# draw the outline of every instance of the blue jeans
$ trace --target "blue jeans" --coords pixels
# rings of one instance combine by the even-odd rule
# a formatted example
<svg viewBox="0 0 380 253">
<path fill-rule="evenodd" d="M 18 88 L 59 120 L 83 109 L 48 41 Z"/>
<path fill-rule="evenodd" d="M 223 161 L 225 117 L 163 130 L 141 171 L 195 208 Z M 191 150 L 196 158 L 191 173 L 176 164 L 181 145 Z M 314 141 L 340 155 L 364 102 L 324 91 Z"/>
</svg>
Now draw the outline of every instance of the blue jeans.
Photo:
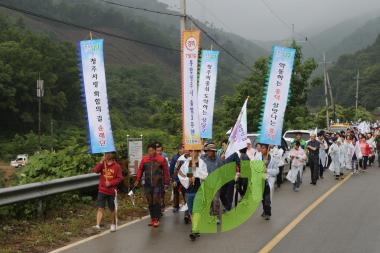
<svg viewBox="0 0 380 253">
<path fill-rule="evenodd" d="M 187 213 L 192 214 L 193 210 L 194 201 L 196 194 L 197 193 L 188 193 L 186 194 L 187 202 L 188 209 Z"/>
</svg>

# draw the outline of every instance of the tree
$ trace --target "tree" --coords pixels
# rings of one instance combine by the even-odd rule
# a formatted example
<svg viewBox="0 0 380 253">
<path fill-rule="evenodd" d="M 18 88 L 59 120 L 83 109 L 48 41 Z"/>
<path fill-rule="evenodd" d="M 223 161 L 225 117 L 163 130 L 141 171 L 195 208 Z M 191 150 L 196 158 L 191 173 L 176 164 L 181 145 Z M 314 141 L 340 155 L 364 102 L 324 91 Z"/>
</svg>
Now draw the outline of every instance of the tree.
<svg viewBox="0 0 380 253">
<path fill-rule="evenodd" d="M 237 85 L 236 92 L 233 96 L 224 96 L 222 107 L 216 113 L 217 122 L 222 124 L 225 131 L 232 127 L 247 96 L 249 96 L 248 107 L 248 132 L 257 131 L 261 119 L 260 116 L 261 108 L 264 106 L 263 101 L 263 91 L 268 71 L 269 58 L 261 58 L 254 63 L 253 71 L 244 81 Z M 285 114 L 284 129 L 293 128 L 297 129 L 304 128 L 311 128 L 314 124 L 312 119 L 306 106 L 307 96 L 309 88 L 319 83 L 319 79 L 311 79 L 311 75 L 317 66 L 313 59 L 303 60 L 301 48 L 293 43 L 292 47 L 296 48 L 296 53 L 290 87 L 289 99 Z"/>
<path fill-rule="evenodd" d="M 357 83 L 356 78 L 357 73 L 359 70 L 360 74 L 358 96 L 358 104 L 370 111 L 374 110 L 378 105 L 377 97 L 380 92 L 380 65 L 378 60 L 380 56 L 380 34 L 374 44 L 366 48 L 355 53 L 341 56 L 333 67 L 329 69 L 329 74 L 331 81 L 335 102 L 345 107 L 355 106 L 356 88 Z M 318 103 L 314 98 L 314 101 L 309 101 L 314 105 L 319 106 L 323 103 Z M 321 87 L 312 92 L 321 93 Z"/>
<path fill-rule="evenodd" d="M 351 122 L 355 120 L 356 111 L 355 107 L 344 107 L 340 105 L 336 105 L 336 117 L 339 122 Z M 315 123 L 317 124 L 318 128 L 326 128 L 326 109 L 327 108 L 323 107 L 315 114 Z M 364 108 L 362 107 L 358 107 L 357 118 L 366 121 L 372 121 L 373 117 L 371 113 Z M 329 108 L 329 114 L 332 115 L 333 111 L 332 112 L 332 108 Z"/>
<path fill-rule="evenodd" d="M 1 124 L 0 129 L 3 135 L 11 136 L 15 132 L 25 133 L 36 128 L 37 116 L 36 79 L 40 76 L 44 81 L 44 88 L 45 92 L 42 102 L 42 126 L 46 131 L 50 125 L 50 120 L 54 119 L 62 124 L 67 121 L 82 123 L 83 114 L 80 97 L 77 63 L 74 47 L 66 43 L 55 42 L 45 36 L 33 34 L 22 27 L 8 24 L 6 21 L 0 19 L 0 67 L 2 70 L 0 74 L 0 112 L 6 120 Z"/>
</svg>

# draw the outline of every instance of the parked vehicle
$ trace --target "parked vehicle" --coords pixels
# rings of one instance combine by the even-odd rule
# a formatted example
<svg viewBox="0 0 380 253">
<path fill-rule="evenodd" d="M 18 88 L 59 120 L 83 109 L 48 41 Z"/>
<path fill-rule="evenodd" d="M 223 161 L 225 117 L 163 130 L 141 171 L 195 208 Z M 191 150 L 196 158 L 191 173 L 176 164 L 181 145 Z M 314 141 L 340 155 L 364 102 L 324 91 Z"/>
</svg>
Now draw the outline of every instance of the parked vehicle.
<svg viewBox="0 0 380 253">
<path fill-rule="evenodd" d="M 329 126 L 331 127 L 329 128 L 330 132 L 335 133 L 340 133 L 342 131 L 346 132 L 349 127 L 350 129 L 351 125 L 347 123 L 335 123 Z"/>
<path fill-rule="evenodd" d="M 301 134 L 301 139 L 305 140 L 307 143 L 310 139 L 310 137 L 314 130 L 287 130 L 283 135 L 283 137 L 287 143 L 289 147 L 294 140 L 297 134 Z"/>
<path fill-rule="evenodd" d="M 13 167 L 18 168 L 26 165 L 28 161 L 28 155 L 26 154 L 20 154 L 18 155 L 17 155 L 16 159 L 11 161 L 10 164 Z"/>
</svg>

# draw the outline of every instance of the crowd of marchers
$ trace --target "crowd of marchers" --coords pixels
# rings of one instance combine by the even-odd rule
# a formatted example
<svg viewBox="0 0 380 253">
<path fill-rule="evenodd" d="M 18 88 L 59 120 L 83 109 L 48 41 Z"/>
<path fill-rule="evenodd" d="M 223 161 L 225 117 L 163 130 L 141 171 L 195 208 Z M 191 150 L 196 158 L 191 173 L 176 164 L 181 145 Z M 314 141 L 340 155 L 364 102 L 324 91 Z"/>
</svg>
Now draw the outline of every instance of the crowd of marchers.
<svg viewBox="0 0 380 253">
<path fill-rule="evenodd" d="M 286 161 L 291 165 L 286 174 L 286 179 L 292 183 L 294 192 L 300 191 L 303 180 L 303 174 L 307 165 L 310 169 L 310 184 L 316 186 L 318 181 L 324 178 L 326 169 L 331 171 L 336 180 L 342 180 L 348 172 L 356 175 L 364 172 L 375 165 L 377 156 L 377 166 L 380 166 L 379 154 L 380 150 L 380 126 L 372 127 L 369 132 L 360 132 L 358 128 L 354 127 L 335 133 L 321 131 L 312 133 L 309 140 L 302 139 L 300 134 L 290 143 L 290 147 L 269 145 L 257 143 L 253 146 L 249 137 L 245 147 L 226 157 L 228 140 L 221 141 L 219 148 L 215 142 L 207 141 L 200 150 L 185 150 L 184 145 L 180 144 L 177 149 L 177 153 L 169 159 L 160 142 L 155 142 L 148 145 L 147 154 L 141 159 L 134 186 L 141 184 L 147 201 L 151 219 L 148 225 L 154 227 L 158 227 L 165 208 L 165 193 L 172 194 L 173 212 L 184 211 L 184 223 L 193 225 L 189 236 L 191 240 L 196 240 L 200 235 L 198 228 L 199 218 L 193 214 L 198 212 L 193 209 L 202 204 L 195 203 L 197 192 L 201 190 L 201 184 L 211 173 L 224 165 L 232 162 L 236 162 L 236 174 L 235 178 L 221 187 L 214 196 L 210 208 L 210 215 L 217 217 L 215 223 L 220 224 L 221 214 L 227 213 L 237 205 L 247 192 L 248 182 L 247 178 L 240 177 L 240 162 L 246 160 L 261 160 L 265 166 L 265 184 L 262 199 L 262 217 L 266 220 L 271 220 L 274 188 L 281 187 L 283 168 Z M 116 231 L 115 204 L 115 196 L 118 184 L 122 181 L 122 175 L 120 167 L 114 157 L 115 153 L 106 153 L 100 162 L 94 167 L 94 172 L 100 173 L 99 188 L 97 203 L 98 210 L 95 228 L 99 229 L 106 203 L 111 211 L 112 222 L 110 231 Z M 179 201 L 182 195 L 183 201 Z M 169 188 L 173 192 L 168 192 Z"/>
</svg>

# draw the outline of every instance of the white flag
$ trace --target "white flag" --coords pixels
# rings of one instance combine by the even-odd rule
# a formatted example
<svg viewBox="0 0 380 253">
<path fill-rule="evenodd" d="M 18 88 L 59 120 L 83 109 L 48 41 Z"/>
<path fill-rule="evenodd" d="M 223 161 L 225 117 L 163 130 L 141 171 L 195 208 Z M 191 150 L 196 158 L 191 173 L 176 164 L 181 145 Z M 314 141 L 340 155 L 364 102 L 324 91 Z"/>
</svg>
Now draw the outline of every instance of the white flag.
<svg viewBox="0 0 380 253">
<path fill-rule="evenodd" d="M 369 133 L 370 132 L 370 128 L 369 123 L 368 123 L 364 121 L 360 123 L 357 128 L 358 128 L 359 132 L 365 134 L 365 133 Z"/>
<path fill-rule="evenodd" d="M 233 128 L 229 137 L 229 144 L 227 148 L 225 156 L 226 158 L 230 156 L 234 153 L 246 147 L 247 147 L 247 104 L 248 98 L 247 98 L 242 108 L 238 118 Z"/>
</svg>

